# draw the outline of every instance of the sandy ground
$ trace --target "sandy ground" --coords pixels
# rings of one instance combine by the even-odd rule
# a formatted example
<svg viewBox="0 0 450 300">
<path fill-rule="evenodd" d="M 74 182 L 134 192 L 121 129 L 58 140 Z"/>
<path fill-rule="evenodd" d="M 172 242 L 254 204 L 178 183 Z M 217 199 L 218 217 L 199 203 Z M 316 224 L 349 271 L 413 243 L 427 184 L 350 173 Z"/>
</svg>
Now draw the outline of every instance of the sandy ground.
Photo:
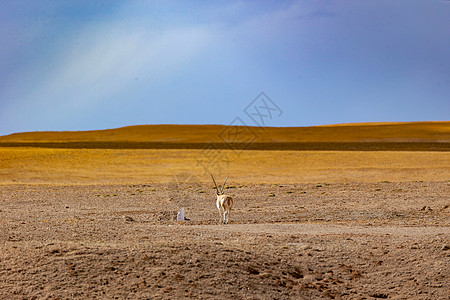
<svg viewBox="0 0 450 300">
<path fill-rule="evenodd" d="M 223 299 L 449 299 L 450 291 L 450 182 L 362 183 L 342 183 L 234 185 L 231 179 L 226 192 L 235 198 L 235 205 L 229 225 L 219 225 L 212 185 L 202 183 L 151 183 L 143 185 L 0 185 L 0 299 L 72 299 L 76 298 L 137 299 L 182 298 Z M 185 208 L 188 221 L 177 223 L 173 217 L 181 206 Z"/>
</svg>

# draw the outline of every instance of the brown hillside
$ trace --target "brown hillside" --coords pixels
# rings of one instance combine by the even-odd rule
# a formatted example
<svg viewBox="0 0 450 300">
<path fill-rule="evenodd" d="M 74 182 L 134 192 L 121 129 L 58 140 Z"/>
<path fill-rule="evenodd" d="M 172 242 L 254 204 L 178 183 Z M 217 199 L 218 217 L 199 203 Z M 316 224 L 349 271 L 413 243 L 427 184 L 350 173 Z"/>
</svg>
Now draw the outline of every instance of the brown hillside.
<svg viewBox="0 0 450 300">
<path fill-rule="evenodd" d="M 261 128 L 229 127 L 217 125 L 161 125 L 135 126 L 109 130 L 80 132 L 45 132 L 23 133 L 0 137 L 0 183 L 58 183 L 71 184 L 124 183 L 169 182 L 178 174 L 189 172 L 202 180 L 210 180 L 209 173 L 233 174 L 234 181 L 245 183 L 252 183 L 365 181 L 369 182 L 390 181 L 449 180 L 450 144 L 450 122 L 423 123 L 373 124 L 349 124 L 329 126 L 287 128 Z M 243 149 L 248 151 L 233 151 Z"/>
<path fill-rule="evenodd" d="M 444 122 L 383 123 L 342 124 L 306 127 L 242 127 L 218 125 L 145 125 L 131 126 L 114 129 L 86 131 L 38 132 L 17 133 L 5 136 L 0 136 L 0 142 L 116 142 L 120 141 L 135 142 L 169 142 L 188 143 L 221 142 L 225 141 L 236 142 L 252 139 L 256 142 L 366 142 L 374 141 L 405 142 L 450 142 L 450 121 Z"/>
<path fill-rule="evenodd" d="M 224 145 L 236 144 L 238 148 L 260 149 L 301 150 L 309 149 L 318 150 L 326 149 L 347 150 L 360 150 L 358 144 L 362 143 L 374 150 L 405 150 L 410 147 L 414 150 L 441 150 L 446 151 L 450 142 L 450 121 L 440 122 L 384 123 L 343 124 L 307 127 L 242 127 L 218 125 L 146 125 L 132 126 L 115 129 L 86 131 L 48 132 L 35 132 L 17 133 L 0 137 L 0 146 L 40 146 L 56 148 L 184 148 L 203 149 L 208 143 L 215 143 L 219 149 Z"/>
</svg>

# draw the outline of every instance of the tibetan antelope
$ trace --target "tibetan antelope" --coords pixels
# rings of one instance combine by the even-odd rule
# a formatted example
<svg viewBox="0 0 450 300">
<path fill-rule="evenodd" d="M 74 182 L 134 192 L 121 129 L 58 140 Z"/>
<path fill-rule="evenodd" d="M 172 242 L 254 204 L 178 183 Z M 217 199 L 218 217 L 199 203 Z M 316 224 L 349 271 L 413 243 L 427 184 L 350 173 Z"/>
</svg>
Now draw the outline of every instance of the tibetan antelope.
<svg viewBox="0 0 450 300">
<path fill-rule="evenodd" d="M 219 216 L 220 220 L 219 223 L 222 223 L 227 224 L 229 221 L 229 217 L 233 204 L 233 200 L 231 196 L 223 194 L 223 190 L 225 186 L 228 176 L 227 177 L 221 189 L 218 188 L 213 176 L 211 175 L 212 179 L 215 185 L 216 193 L 217 196 L 216 205 L 219 212 Z"/>
</svg>

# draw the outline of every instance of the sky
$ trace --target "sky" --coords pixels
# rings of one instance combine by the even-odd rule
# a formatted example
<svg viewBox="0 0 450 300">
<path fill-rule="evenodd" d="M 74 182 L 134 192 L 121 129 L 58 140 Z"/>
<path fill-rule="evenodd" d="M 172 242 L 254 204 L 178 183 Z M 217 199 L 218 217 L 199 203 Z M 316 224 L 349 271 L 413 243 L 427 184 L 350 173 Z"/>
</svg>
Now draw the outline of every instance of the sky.
<svg viewBox="0 0 450 300">
<path fill-rule="evenodd" d="M 143 124 L 211 124 L 264 126 L 308 126 L 341 123 L 366 122 L 393 122 L 450 120 L 450 1 L 436 0 L 409 0 L 221 1 L 162 1 L 0 0 L 0 135 L 28 131 L 92 130 Z"/>
</svg>

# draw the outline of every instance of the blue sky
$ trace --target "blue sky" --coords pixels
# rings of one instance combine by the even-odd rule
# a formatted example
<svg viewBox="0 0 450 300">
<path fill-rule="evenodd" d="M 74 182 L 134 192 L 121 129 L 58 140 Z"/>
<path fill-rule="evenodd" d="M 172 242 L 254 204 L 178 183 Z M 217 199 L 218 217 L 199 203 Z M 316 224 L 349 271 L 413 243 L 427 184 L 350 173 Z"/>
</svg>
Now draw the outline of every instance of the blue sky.
<svg viewBox="0 0 450 300">
<path fill-rule="evenodd" d="M 0 135 L 23 131 L 104 129 L 139 124 L 229 124 L 237 117 L 246 125 L 256 125 L 243 111 L 262 90 L 284 112 L 266 121 L 267 126 L 303 126 L 355 122 L 449 120 L 450 112 L 450 2 L 438 0 L 260 1 L 41 1 L 0 0 Z"/>
</svg>

